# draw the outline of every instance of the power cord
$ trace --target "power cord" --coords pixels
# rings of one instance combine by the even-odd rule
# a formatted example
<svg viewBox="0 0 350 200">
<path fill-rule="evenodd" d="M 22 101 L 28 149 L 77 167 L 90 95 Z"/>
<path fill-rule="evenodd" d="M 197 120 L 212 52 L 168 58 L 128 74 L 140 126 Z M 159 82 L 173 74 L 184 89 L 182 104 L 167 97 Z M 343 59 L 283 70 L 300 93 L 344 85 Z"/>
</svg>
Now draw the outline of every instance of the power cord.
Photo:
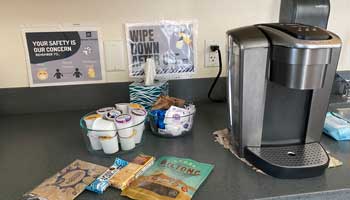
<svg viewBox="0 0 350 200">
<path fill-rule="evenodd" d="M 213 99 L 211 96 L 211 94 L 218 80 L 219 79 L 222 72 L 222 62 L 221 53 L 220 49 L 218 45 L 213 45 L 211 46 L 210 47 L 211 51 L 216 52 L 217 50 L 219 61 L 219 71 L 211 86 L 209 90 L 208 95 L 209 100 L 211 100 L 213 102 L 226 102 L 226 99 Z"/>
</svg>

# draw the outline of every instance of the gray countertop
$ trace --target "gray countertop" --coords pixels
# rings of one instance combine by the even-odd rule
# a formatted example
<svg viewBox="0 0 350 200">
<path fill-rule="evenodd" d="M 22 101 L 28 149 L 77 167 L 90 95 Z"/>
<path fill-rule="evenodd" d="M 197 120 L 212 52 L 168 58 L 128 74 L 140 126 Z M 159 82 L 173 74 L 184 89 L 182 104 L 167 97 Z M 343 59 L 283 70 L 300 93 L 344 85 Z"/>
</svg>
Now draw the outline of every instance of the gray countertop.
<svg viewBox="0 0 350 200">
<path fill-rule="evenodd" d="M 327 170 L 325 174 L 319 177 L 297 180 L 284 180 L 257 173 L 237 159 L 229 152 L 213 141 L 212 132 L 226 127 L 226 104 L 209 104 L 202 103 L 197 106 L 197 114 L 193 134 L 174 139 L 162 138 L 152 135 L 149 131 L 145 131 L 145 139 L 143 145 L 131 152 L 118 155 L 123 159 L 130 160 L 141 152 L 158 157 L 163 155 L 167 155 L 190 158 L 202 162 L 210 163 L 215 165 L 214 170 L 193 197 L 194 200 L 231 199 L 249 199 L 279 196 L 350 188 L 350 142 L 335 142 L 326 136 L 322 137 L 322 144 L 333 155 L 344 162 L 343 166 Z M 72 112 L 62 112 L 27 115 L 18 115 L 4 116 L 0 118 L 0 200 L 6 200 L 19 199 L 22 194 L 30 190 L 47 178 L 54 174 L 76 159 L 88 161 L 106 166 L 110 166 L 115 157 L 100 157 L 92 155 L 86 150 L 79 124 L 79 119 L 87 111 L 76 111 Z M 127 199 L 120 196 L 120 192 L 110 187 L 102 196 L 86 191 L 81 194 L 77 199 Z"/>
</svg>

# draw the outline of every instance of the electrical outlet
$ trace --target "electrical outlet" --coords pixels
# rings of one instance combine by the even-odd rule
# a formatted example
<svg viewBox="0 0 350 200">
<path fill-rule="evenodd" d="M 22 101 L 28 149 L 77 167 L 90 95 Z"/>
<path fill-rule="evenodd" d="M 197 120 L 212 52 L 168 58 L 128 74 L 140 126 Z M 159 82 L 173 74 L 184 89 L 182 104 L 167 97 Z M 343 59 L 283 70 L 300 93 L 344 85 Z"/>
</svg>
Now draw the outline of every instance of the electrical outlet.
<svg viewBox="0 0 350 200">
<path fill-rule="evenodd" d="M 219 59 L 218 52 L 216 51 L 212 51 L 210 48 L 210 46 L 215 45 L 221 46 L 220 45 L 218 41 L 210 40 L 205 40 L 205 52 L 204 50 L 205 56 L 205 67 L 219 67 Z"/>
</svg>

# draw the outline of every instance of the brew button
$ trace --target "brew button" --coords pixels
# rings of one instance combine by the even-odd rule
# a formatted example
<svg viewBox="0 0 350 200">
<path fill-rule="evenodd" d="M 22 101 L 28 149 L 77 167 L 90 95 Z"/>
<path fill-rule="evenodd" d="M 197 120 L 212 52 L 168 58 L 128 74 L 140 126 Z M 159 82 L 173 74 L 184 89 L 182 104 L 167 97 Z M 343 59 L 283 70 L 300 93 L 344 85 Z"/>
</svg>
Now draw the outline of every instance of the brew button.
<svg viewBox="0 0 350 200">
<path fill-rule="evenodd" d="M 309 30 L 309 28 L 307 28 L 304 30 L 308 32 Z"/>
<path fill-rule="evenodd" d="M 312 31 L 317 31 L 317 29 L 315 28 L 313 28 Z"/>
</svg>

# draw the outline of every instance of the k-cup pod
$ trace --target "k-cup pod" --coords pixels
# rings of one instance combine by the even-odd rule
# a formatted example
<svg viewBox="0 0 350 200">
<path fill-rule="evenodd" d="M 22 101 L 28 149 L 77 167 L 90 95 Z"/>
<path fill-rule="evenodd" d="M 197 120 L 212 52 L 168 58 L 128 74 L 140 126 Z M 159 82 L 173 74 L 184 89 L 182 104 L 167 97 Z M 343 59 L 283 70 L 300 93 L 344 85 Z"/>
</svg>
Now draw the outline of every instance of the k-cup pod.
<svg viewBox="0 0 350 200">
<path fill-rule="evenodd" d="M 126 114 L 123 114 L 115 118 L 115 122 L 118 132 L 119 136 L 125 138 L 132 136 L 133 132 L 132 123 L 132 117 L 130 115 Z"/>
<path fill-rule="evenodd" d="M 137 144 L 141 143 L 142 137 L 144 131 L 144 127 L 145 127 L 144 123 L 141 124 L 134 126 L 135 137 L 134 135 L 135 144 Z"/>
<path fill-rule="evenodd" d="M 95 150 L 101 150 L 102 148 L 102 147 L 98 138 L 95 134 L 94 136 L 94 131 L 91 130 L 94 122 L 97 118 L 98 119 L 102 117 L 100 114 L 93 114 L 85 117 L 84 119 L 86 126 L 87 130 L 87 135 L 89 138 L 90 144 L 92 149 Z"/>
<path fill-rule="evenodd" d="M 133 131 L 132 130 L 132 135 L 128 137 L 121 137 L 120 135 L 120 139 L 121 149 L 124 151 L 130 150 L 134 148 L 135 148 L 135 140 L 134 138 L 136 133 Z"/>
<path fill-rule="evenodd" d="M 133 122 L 134 130 L 136 131 L 134 139 L 135 139 L 135 143 L 137 144 L 141 142 L 144 129 L 145 126 L 144 121 L 146 117 L 147 113 L 144 109 L 136 108 L 131 110 L 131 114 Z"/>
<path fill-rule="evenodd" d="M 131 110 L 130 115 L 132 116 L 133 124 L 135 125 L 140 123 L 144 121 L 147 115 L 147 111 L 142 108 L 135 108 Z"/>
<path fill-rule="evenodd" d="M 124 114 L 128 114 L 128 109 L 129 103 L 118 103 L 116 104 L 115 105 L 116 109 L 121 111 L 123 115 Z"/>
<path fill-rule="evenodd" d="M 136 103 L 130 103 L 128 106 L 128 111 L 129 113 L 127 114 L 131 114 L 131 111 L 134 109 L 143 109 L 145 108 L 141 105 Z"/>
<path fill-rule="evenodd" d="M 102 116 L 106 113 L 110 111 L 115 110 L 115 108 L 113 107 L 104 107 L 106 108 L 101 108 L 96 111 L 96 113 L 102 115 Z"/>
<path fill-rule="evenodd" d="M 103 136 L 106 137 L 114 137 L 116 134 L 116 128 L 114 123 L 115 122 L 111 121 L 101 118 L 99 118 L 94 121 L 92 128 L 94 131 L 94 135 L 95 135 L 99 137 Z"/>
<path fill-rule="evenodd" d="M 119 151 L 118 136 L 116 135 L 113 137 L 99 137 L 99 140 L 102 146 L 103 152 L 106 154 L 111 154 L 115 153 Z"/>
<path fill-rule="evenodd" d="M 92 129 L 93 122 L 97 119 L 103 117 L 99 114 L 91 114 L 93 115 L 89 115 L 84 118 L 84 120 L 86 124 L 86 128 L 88 129 Z"/>
<path fill-rule="evenodd" d="M 118 116 L 122 114 L 122 112 L 118 110 L 114 109 L 114 110 L 109 111 L 104 115 L 105 119 L 112 121 L 114 121 L 114 119 Z"/>
<path fill-rule="evenodd" d="M 94 135 L 95 132 L 93 131 L 89 131 L 87 134 L 88 137 L 90 142 L 91 148 L 94 150 L 101 150 L 102 148 L 101 142 L 100 141 L 98 137 L 99 136 Z"/>
</svg>

